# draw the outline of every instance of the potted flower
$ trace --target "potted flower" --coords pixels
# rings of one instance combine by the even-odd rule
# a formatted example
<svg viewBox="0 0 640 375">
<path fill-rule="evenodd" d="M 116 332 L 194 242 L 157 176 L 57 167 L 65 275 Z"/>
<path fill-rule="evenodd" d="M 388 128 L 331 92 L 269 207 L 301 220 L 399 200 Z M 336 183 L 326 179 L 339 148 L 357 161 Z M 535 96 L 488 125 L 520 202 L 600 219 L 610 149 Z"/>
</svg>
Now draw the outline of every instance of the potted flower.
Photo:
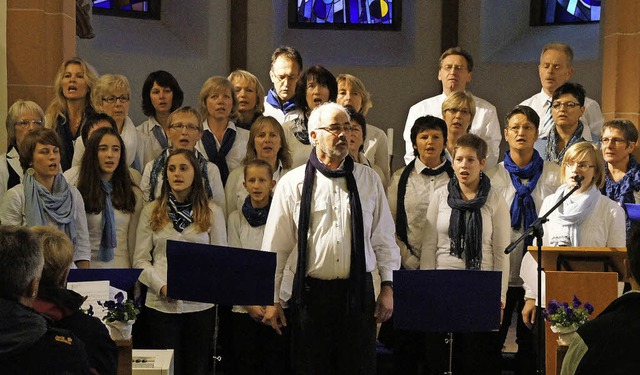
<svg viewBox="0 0 640 375">
<path fill-rule="evenodd" d="M 560 302 L 553 300 L 548 303 L 547 308 L 543 310 L 543 317 L 551 323 L 551 329 L 554 333 L 558 333 L 558 339 L 561 344 L 568 345 L 576 331 L 580 326 L 587 322 L 594 309 L 593 305 L 588 302 L 583 304 L 575 294 L 571 305 L 567 302 Z"/>
<path fill-rule="evenodd" d="M 124 296 L 121 291 L 114 296 L 115 300 L 110 300 L 102 302 L 99 301 L 98 304 L 108 311 L 107 313 L 103 318 L 109 328 L 111 336 L 113 340 L 126 340 L 131 338 L 131 333 L 132 327 L 140 311 L 137 303 L 130 299 L 124 300 Z"/>
</svg>

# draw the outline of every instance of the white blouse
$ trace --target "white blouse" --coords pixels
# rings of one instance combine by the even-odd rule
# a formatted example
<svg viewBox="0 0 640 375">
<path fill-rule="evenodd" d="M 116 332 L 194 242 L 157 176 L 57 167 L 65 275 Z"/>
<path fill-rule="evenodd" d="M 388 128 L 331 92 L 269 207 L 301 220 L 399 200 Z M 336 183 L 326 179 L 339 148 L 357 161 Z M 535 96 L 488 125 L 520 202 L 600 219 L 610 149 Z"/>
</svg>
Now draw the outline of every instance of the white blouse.
<svg viewBox="0 0 640 375">
<path fill-rule="evenodd" d="M 243 159 L 245 158 L 246 154 L 247 143 L 249 139 L 249 131 L 238 127 L 231 121 L 229 121 L 226 129 L 231 129 L 232 131 L 236 131 L 236 138 L 229 152 L 225 158 L 229 171 L 231 171 L 240 166 Z M 202 140 L 197 143 L 196 147 L 208 160 L 208 157 Z M 207 119 L 203 124 L 204 132 L 208 132 L 212 133 L 209 127 Z M 215 139 L 217 149 L 220 149 L 222 143 L 214 136 L 214 141 Z"/>
<path fill-rule="evenodd" d="M 212 307 L 212 304 L 180 300 L 170 300 L 160 295 L 161 286 L 167 285 L 167 267 L 166 244 L 167 240 L 227 246 L 227 241 L 223 210 L 210 201 L 209 208 L 211 212 L 211 226 L 208 231 L 199 232 L 197 226 L 192 223 L 181 232 L 175 230 L 170 220 L 163 228 L 157 231 L 152 230 L 150 224 L 151 215 L 158 202 L 154 201 L 143 208 L 141 213 L 136 236 L 136 243 L 134 257 L 134 267 L 143 269 L 139 280 L 148 287 L 145 306 L 166 313 L 184 313 L 202 311 Z"/>
</svg>

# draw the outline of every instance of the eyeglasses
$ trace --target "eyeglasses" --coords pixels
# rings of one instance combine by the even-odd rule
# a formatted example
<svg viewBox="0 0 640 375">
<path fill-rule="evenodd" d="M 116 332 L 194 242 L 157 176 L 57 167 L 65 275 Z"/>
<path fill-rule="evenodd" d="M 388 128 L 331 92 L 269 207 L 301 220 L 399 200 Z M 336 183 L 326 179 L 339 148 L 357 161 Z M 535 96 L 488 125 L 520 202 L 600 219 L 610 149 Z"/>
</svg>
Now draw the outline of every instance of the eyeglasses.
<svg viewBox="0 0 640 375">
<path fill-rule="evenodd" d="M 117 96 L 103 97 L 102 99 L 104 102 L 111 103 L 111 104 L 117 102 L 115 101 L 120 101 L 120 103 L 126 103 L 130 100 L 129 96 L 123 95 L 122 96 L 116 97 Z"/>
<path fill-rule="evenodd" d="M 449 108 L 444 110 L 446 111 L 444 112 L 449 112 L 455 115 L 459 113 L 464 116 L 467 116 L 471 114 L 471 112 L 470 111 L 466 109 L 453 108 Z"/>
<path fill-rule="evenodd" d="M 556 110 L 558 110 L 562 107 L 569 109 L 572 109 L 576 107 L 580 106 L 580 104 L 576 102 L 564 102 L 566 103 L 560 102 L 555 102 L 552 104 L 552 108 Z"/>
<path fill-rule="evenodd" d="M 625 143 L 628 144 L 629 142 L 621 138 L 603 138 L 601 139 L 601 143 L 604 147 L 604 145 L 613 144 L 614 147 L 616 147 L 621 144 Z"/>
<path fill-rule="evenodd" d="M 352 131 L 353 131 L 354 127 L 350 125 L 341 126 L 339 125 L 333 125 L 329 127 L 320 127 L 317 129 L 327 131 L 331 133 L 335 136 L 337 136 L 342 133 L 348 133 Z"/>
<path fill-rule="evenodd" d="M 43 121 L 41 120 L 20 120 L 15 123 L 16 126 L 26 127 L 30 125 L 31 124 L 38 126 L 42 126 L 43 125 Z"/>
<path fill-rule="evenodd" d="M 452 71 L 452 70 L 456 72 L 462 71 L 466 71 L 467 69 L 467 67 L 460 65 L 447 64 L 447 65 L 440 66 L 442 67 L 440 68 L 446 71 Z"/>
<path fill-rule="evenodd" d="M 577 163 L 573 162 L 566 162 L 568 163 L 564 163 L 565 167 L 574 168 L 574 166 L 577 170 L 584 171 L 588 170 L 589 168 L 593 168 L 596 166 L 590 164 L 586 162 L 581 162 Z"/>
<path fill-rule="evenodd" d="M 508 130 L 516 134 L 520 133 L 521 130 L 523 130 L 526 132 L 530 132 L 535 130 L 535 127 L 527 125 L 523 126 L 517 126 L 509 127 Z"/>
<path fill-rule="evenodd" d="M 188 133 L 189 132 L 196 132 L 200 130 L 198 126 L 190 124 L 184 125 L 186 124 L 176 124 L 168 126 L 170 129 L 181 132 L 186 129 Z"/>
</svg>

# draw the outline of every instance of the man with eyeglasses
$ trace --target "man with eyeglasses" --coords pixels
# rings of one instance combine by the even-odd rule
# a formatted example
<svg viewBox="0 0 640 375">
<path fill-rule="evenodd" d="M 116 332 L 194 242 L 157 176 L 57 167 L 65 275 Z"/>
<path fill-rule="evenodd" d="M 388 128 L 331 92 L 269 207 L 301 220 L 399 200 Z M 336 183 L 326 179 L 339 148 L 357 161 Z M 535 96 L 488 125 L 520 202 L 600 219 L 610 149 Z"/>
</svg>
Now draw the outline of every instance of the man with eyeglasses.
<svg viewBox="0 0 640 375">
<path fill-rule="evenodd" d="M 273 52 L 271 60 L 271 68 L 269 74 L 274 87 L 269 90 L 264 100 L 264 116 L 271 116 L 275 118 L 282 124 L 284 121 L 285 115 L 295 109 L 294 97 L 296 84 L 303 67 L 302 58 L 300 54 L 295 48 L 288 46 L 281 46 Z"/>
<path fill-rule="evenodd" d="M 551 110 L 553 125 L 547 135 L 538 138 L 534 147 L 540 154 L 544 160 L 551 161 L 559 165 L 567 149 L 574 144 L 583 141 L 594 142 L 598 137 L 591 133 L 590 129 L 582 123 L 580 119 L 586 110 L 584 106 L 586 95 L 584 88 L 579 84 L 567 82 L 556 89 L 553 94 L 552 99 Z"/>
<path fill-rule="evenodd" d="M 540 138 L 547 136 L 553 124 L 551 103 L 553 92 L 560 86 L 569 81 L 574 71 L 572 66 L 574 54 L 572 49 L 568 44 L 560 42 L 554 42 L 545 45 L 542 50 L 538 67 L 539 76 L 542 88 L 540 92 L 525 100 L 519 104 L 529 106 L 537 112 L 541 120 L 539 135 Z M 591 133 L 599 135 L 604 121 L 599 104 L 591 98 L 585 98 L 584 106 L 585 110 L 581 118 L 583 125 L 588 128 Z"/>
<path fill-rule="evenodd" d="M 486 172 L 491 181 L 491 188 L 496 190 L 505 200 L 510 207 L 511 225 L 511 241 L 515 240 L 536 220 L 544 198 L 554 193 L 560 185 L 560 169 L 557 164 L 543 160 L 540 154 L 533 148 L 538 136 L 540 118 L 531 107 L 518 105 L 506 115 L 504 135 L 509 147 L 504 156 L 504 161 Z M 533 238 L 529 237 L 509 255 L 510 267 L 509 284 L 503 318 L 500 329 L 500 346 L 504 345 L 514 311 L 517 315 L 516 337 L 518 346 L 516 358 L 518 374 L 535 374 L 535 348 L 532 331 L 524 324 L 531 319 L 523 320 L 522 311 L 525 306 L 525 292 L 520 274 L 520 269 L 526 246 L 532 244 Z"/>
<path fill-rule="evenodd" d="M 442 85 L 442 94 L 423 100 L 412 106 L 409 111 L 403 133 L 406 146 L 406 152 L 404 158 L 406 165 L 414 159 L 413 147 L 410 138 L 411 128 L 417 118 L 429 115 L 442 118 L 442 104 L 449 95 L 456 91 L 466 91 L 466 85 L 472 80 L 473 62 L 472 56 L 466 51 L 458 46 L 446 50 L 440 57 L 438 77 Z M 471 125 L 470 132 L 482 138 L 488 143 L 489 149 L 487 160 L 487 165 L 495 165 L 498 161 L 501 138 L 499 122 L 495 106 L 481 98 L 473 96 L 476 107 L 475 114 Z"/>
<path fill-rule="evenodd" d="M 400 256 L 394 237 L 394 225 L 380 178 L 373 169 L 354 162 L 349 153 L 347 136 L 351 130 L 350 120 L 345 108 L 335 103 L 324 103 L 313 110 L 308 121 L 308 131 L 313 148 L 306 164 L 292 170 L 282 177 L 275 190 L 265 230 L 262 249 L 277 252 L 277 261 L 274 306 L 268 306 L 263 321 L 280 333 L 283 326 L 292 327 L 296 373 L 311 374 L 376 374 L 376 324 L 388 320 L 393 312 L 393 294 L 392 271 L 399 268 Z M 292 315 L 290 323 L 286 321 L 281 304 L 287 302 L 280 299 L 284 269 L 290 254 L 295 251 L 297 258 L 291 301 Z M 381 291 L 376 303 L 371 273 L 377 267 L 381 277 Z"/>
<path fill-rule="evenodd" d="M 204 155 L 197 150 L 195 146 L 202 136 L 203 132 L 203 121 L 199 112 L 191 107 L 185 106 L 177 109 L 169 115 L 168 121 L 169 125 L 168 140 L 170 145 L 155 159 L 146 164 L 140 184 L 145 202 L 151 202 L 160 195 L 163 182 L 162 173 L 167 160 L 172 150 L 177 149 L 187 149 L 194 152 L 202 171 L 203 184 L 208 197 L 225 212 L 225 196 L 222 181 L 218 167 L 213 163 L 209 162 Z"/>
</svg>

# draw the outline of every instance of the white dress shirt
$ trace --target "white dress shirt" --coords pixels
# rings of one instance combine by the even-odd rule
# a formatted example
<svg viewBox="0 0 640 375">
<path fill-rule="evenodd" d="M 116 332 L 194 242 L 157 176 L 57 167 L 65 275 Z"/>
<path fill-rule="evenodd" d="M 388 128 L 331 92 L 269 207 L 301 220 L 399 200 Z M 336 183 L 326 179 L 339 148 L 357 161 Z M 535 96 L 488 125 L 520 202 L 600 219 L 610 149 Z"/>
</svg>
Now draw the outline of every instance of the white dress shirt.
<svg viewBox="0 0 640 375">
<path fill-rule="evenodd" d="M 145 303 L 147 307 L 166 313 L 184 313 L 202 311 L 212 307 L 212 304 L 179 300 L 170 300 L 160 295 L 161 286 L 167 285 L 167 267 L 166 244 L 167 240 L 226 246 L 227 242 L 224 215 L 221 208 L 209 201 L 209 207 L 211 214 L 211 224 L 209 231 L 199 232 L 196 224 L 191 224 L 181 232 L 175 230 L 170 220 L 163 228 L 157 231 L 153 231 L 150 226 L 151 215 L 158 202 L 153 202 L 144 207 L 140 216 L 139 224 L 137 229 L 134 259 L 134 267 L 144 269 L 138 279 L 148 287 Z"/>
<path fill-rule="evenodd" d="M 349 278 L 351 247 L 350 208 L 346 178 L 328 178 L 316 171 L 310 217 L 307 257 L 308 261 L 306 276 L 327 280 L 338 279 Z M 393 223 L 380 179 L 373 169 L 356 163 L 353 173 L 357 183 L 363 214 L 366 272 L 373 272 L 377 265 L 382 281 L 392 280 L 392 271 L 399 268 L 400 261 L 399 250 L 394 239 Z M 275 190 L 266 226 L 262 249 L 277 253 L 275 302 L 279 301 L 284 269 L 290 254 L 297 251 L 297 227 L 300 213 L 301 195 L 305 172 L 305 165 L 294 169 L 282 177 Z"/>
<path fill-rule="evenodd" d="M 544 199 L 555 192 L 560 185 L 560 167 L 556 164 L 551 162 L 545 161 L 541 175 L 532 194 L 537 213 L 542 214 L 540 208 Z M 509 208 L 512 205 L 516 192 L 515 188 L 512 183 L 510 174 L 504 166 L 504 161 L 486 172 L 491 181 L 491 188 L 503 197 Z M 520 287 L 524 283 L 520 277 L 520 268 L 524 254 L 524 241 L 510 255 L 510 269 L 509 286 Z M 519 230 L 511 229 L 510 241 L 514 241 L 522 235 L 524 227 Z M 529 180 L 522 180 L 522 184 L 527 184 Z"/>
<path fill-rule="evenodd" d="M 229 172 L 240 166 L 242 161 L 246 155 L 246 149 L 249 138 L 249 131 L 238 127 L 231 121 L 229 121 L 225 132 L 230 129 L 232 131 L 236 131 L 236 138 L 229 152 L 225 158 Z M 209 159 L 201 139 L 197 144 L 196 147 L 207 159 Z M 203 124 L 204 132 L 209 132 L 213 135 L 209 127 L 207 119 Z M 216 142 L 216 146 L 219 151 L 221 143 L 214 134 L 213 138 Z"/>
<path fill-rule="evenodd" d="M 407 182 L 404 206 L 407 218 L 407 236 L 409 244 L 416 255 L 412 254 L 404 243 L 397 238 L 396 241 L 400 249 L 402 264 L 406 269 L 418 269 L 420 265 L 420 256 L 422 249 L 422 242 L 428 207 L 435 190 L 448 184 L 450 178 L 446 172 L 433 176 L 423 175 L 421 171 L 427 168 L 417 157 L 414 167 L 410 174 Z M 397 215 L 397 207 L 398 183 L 405 168 L 401 168 L 394 173 L 392 180 L 387 191 L 387 196 L 392 216 L 395 222 Z"/>
<path fill-rule="evenodd" d="M 225 188 L 226 206 L 227 215 L 229 216 L 234 210 L 241 210 L 248 193 L 243 185 L 244 179 L 244 166 L 240 166 L 232 171 L 229 174 Z M 281 162 L 278 162 L 278 168 L 274 171 L 273 178 L 277 183 L 284 174 L 290 170 L 284 169 Z"/>
<path fill-rule="evenodd" d="M 583 115 L 580 119 L 587 130 L 588 134 L 594 133 L 599 140 L 604 120 L 599 104 L 593 99 L 586 97 L 585 100 L 585 111 Z M 542 89 L 540 92 L 523 101 L 520 105 L 525 105 L 530 107 L 536 111 L 540 118 L 541 127 L 544 120 L 547 109 L 551 99 Z M 539 138 L 548 137 L 548 131 L 546 132 L 540 132 Z"/>
<path fill-rule="evenodd" d="M 164 130 L 155 117 L 151 116 L 144 122 L 137 127 L 138 137 L 138 153 L 140 156 L 143 167 L 149 162 L 152 161 L 162 153 L 163 148 L 159 142 L 155 137 L 153 131 L 153 127 L 160 127 L 164 134 Z M 167 138 L 167 144 L 170 142 Z"/>
<path fill-rule="evenodd" d="M 489 193 L 486 202 L 481 208 L 482 224 L 482 251 L 481 270 L 489 270 L 502 271 L 501 301 L 505 303 L 508 286 L 509 272 L 509 256 L 503 253 L 509 242 L 510 225 L 509 210 L 504 200 L 493 188 Z M 435 191 L 427 212 L 427 222 L 425 226 L 420 263 L 420 269 L 452 269 L 462 270 L 466 269 L 465 260 L 450 255 L 451 241 L 448 234 L 452 209 L 447 203 L 448 189 L 446 185 Z"/>
<path fill-rule="evenodd" d="M 384 187 L 385 185 L 386 187 L 390 179 L 390 168 L 388 144 L 388 139 L 386 133 L 381 129 L 370 124 L 366 124 L 367 135 L 363 142 L 364 154 L 370 162 L 379 167 L 383 174 L 382 179 Z"/>
<path fill-rule="evenodd" d="M 225 195 L 219 171 L 216 165 L 208 161 L 207 168 L 208 179 L 212 192 L 212 196 L 211 200 L 224 211 L 225 209 Z M 150 198 L 150 183 L 151 173 L 153 166 L 153 160 L 145 166 L 140 185 L 145 202 L 149 202 Z M 157 199 L 160 195 L 163 182 L 162 173 L 158 178 L 158 182 L 156 186 L 155 193 Z M 166 150 L 168 154 L 171 150 Z"/>
<path fill-rule="evenodd" d="M 136 167 L 133 162 L 136 162 L 136 157 L 138 149 L 138 133 L 134 124 L 131 119 L 127 115 L 122 131 L 120 135 L 124 143 L 126 151 L 126 162 L 128 167 Z M 72 161 L 72 166 L 80 166 L 85 150 L 85 146 L 81 137 L 79 137 L 75 140 L 74 153 Z M 137 164 L 142 165 L 140 159 Z"/>
<path fill-rule="evenodd" d="M 82 196 L 75 186 L 69 185 L 68 187 L 72 196 L 75 223 L 77 232 L 76 242 L 74 248 L 73 261 L 91 261 L 91 251 L 84 202 Z M 4 195 L 0 207 L 0 223 L 6 225 L 27 226 L 25 211 L 25 198 L 24 185 L 20 184 L 15 186 L 7 191 Z M 49 225 L 58 228 L 57 224 L 50 220 Z"/>
<path fill-rule="evenodd" d="M 492 104 L 485 100 L 473 95 L 476 107 L 476 112 L 470 128 L 470 133 L 477 135 L 486 141 L 488 145 L 488 151 L 487 160 L 485 168 L 489 168 L 497 164 L 499 156 L 500 147 L 500 143 L 502 139 L 501 127 L 497 115 L 497 110 Z M 429 115 L 442 118 L 442 105 L 447 97 L 443 92 L 442 94 L 426 99 L 412 106 L 409 111 L 403 134 L 403 138 L 406 144 L 405 165 L 414 159 L 414 149 L 410 138 L 411 130 L 417 118 Z"/>
<path fill-rule="evenodd" d="M 10 152 L 0 155 L 0 200 L 8 189 L 9 173 L 9 168 L 13 169 L 17 174 L 20 178 L 20 182 L 22 182 L 23 173 L 23 169 L 20 165 L 19 156 L 18 152 L 14 146 L 8 151 Z"/>
</svg>

